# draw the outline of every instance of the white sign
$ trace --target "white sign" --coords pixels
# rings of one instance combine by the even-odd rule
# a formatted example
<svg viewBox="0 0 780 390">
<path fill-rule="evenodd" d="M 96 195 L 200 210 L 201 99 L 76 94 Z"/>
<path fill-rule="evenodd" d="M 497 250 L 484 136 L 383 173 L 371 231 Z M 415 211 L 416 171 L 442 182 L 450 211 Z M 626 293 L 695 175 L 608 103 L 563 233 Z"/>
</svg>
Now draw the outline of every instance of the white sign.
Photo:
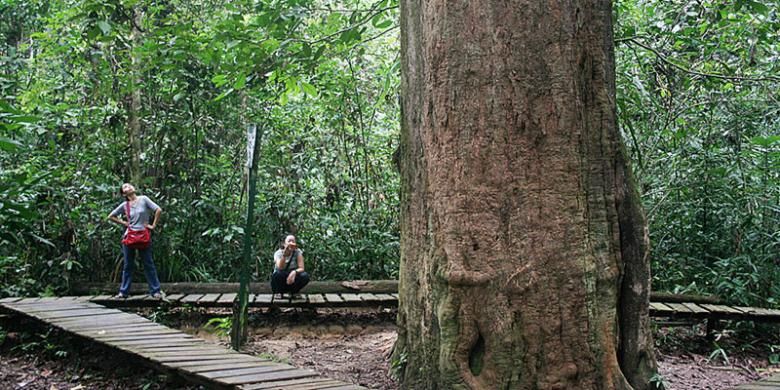
<svg viewBox="0 0 780 390">
<path fill-rule="evenodd" d="M 254 152 L 257 129 L 257 126 L 254 124 L 249 124 L 247 127 L 247 168 L 251 169 Z"/>
</svg>

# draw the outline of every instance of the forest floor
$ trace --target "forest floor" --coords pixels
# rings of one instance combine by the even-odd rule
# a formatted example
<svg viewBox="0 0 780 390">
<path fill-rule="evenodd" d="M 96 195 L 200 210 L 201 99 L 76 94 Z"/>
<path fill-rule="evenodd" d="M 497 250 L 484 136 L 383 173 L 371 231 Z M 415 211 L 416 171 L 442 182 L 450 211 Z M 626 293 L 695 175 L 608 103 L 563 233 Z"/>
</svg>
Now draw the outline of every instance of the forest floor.
<svg viewBox="0 0 780 390">
<path fill-rule="evenodd" d="M 256 313 L 250 319 L 252 329 L 246 351 L 300 367 L 313 369 L 326 376 L 376 389 L 397 389 L 397 382 L 392 378 L 390 357 L 396 336 L 394 311 L 345 312 L 341 311 L 315 312 L 285 310 L 274 314 Z M 0 389 L 82 390 L 93 389 L 195 389 L 199 388 L 133 364 L 130 358 L 94 345 L 88 345 L 66 335 L 41 329 L 28 331 L 30 324 L 8 326 L 8 322 L 0 322 Z M 667 389 L 681 390 L 698 389 L 729 389 L 740 384 L 751 382 L 780 369 L 769 364 L 769 358 L 780 346 L 776 327 L 754 328 L 749 324 L 729 324 L 740 331 L 724 331 L 717 334 L 715 341 L 707 341 L 702 326 L 698 325 L 659 327 L 655 334 L 660 373 Z M 224 313 L 183 310 L 171 313 L 149 312 L 143 313 L 162 322 L 217 343 L 226 344 L 226 338 L 220 335 L 220 321 L 214 321 L 211 326 L 203 327 L 209 318 L 217 318 Z"/>
</svg>

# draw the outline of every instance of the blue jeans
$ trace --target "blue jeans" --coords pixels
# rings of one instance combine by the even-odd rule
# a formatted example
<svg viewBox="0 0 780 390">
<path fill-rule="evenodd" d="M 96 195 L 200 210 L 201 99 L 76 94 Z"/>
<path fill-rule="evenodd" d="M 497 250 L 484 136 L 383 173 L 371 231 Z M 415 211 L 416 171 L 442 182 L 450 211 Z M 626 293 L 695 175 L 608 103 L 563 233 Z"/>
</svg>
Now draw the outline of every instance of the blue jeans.
<svg viewBox="0 0 780 390">
<path fill-rule="evenodd" d="M 301 289 L 307 285 L 310 279 L 308 273 L 304 272 L 297 274 L 295 280 L 291 286 L 287 284 L 286 280 L 290 273 L 290 271 L 274 271 L 271 278 L 271 287 L 273 293 L 298 293 Z"/>
<path fill-rule="evenodd" d="M 137 249 L 140 253 L 144 264 L 144 271 L 149 287 L 149 294 L 153 295 L 160 292 L 161 288 L 160 283 L 152 257 L 152 244 L 147 249 Z M 122 249 L 124 257 L 124 265 L 122 275 L 122 280 L 119 292 L 123 295 L 129 295 L 132 279 L 133 272 L 135 267 L 135 259 L 136 249 L 132 249 L 122 244 Z"/>
</svg>

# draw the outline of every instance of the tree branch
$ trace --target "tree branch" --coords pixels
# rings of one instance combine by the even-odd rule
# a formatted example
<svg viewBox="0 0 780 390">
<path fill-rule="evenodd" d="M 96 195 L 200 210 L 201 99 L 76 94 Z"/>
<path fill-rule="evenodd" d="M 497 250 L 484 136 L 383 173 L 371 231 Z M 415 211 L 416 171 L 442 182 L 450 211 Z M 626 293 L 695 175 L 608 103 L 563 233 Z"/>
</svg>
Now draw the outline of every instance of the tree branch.
<svg viewBox="0 0 780 390">
<path fill-rule="evenodd" d="M 686 73 L 698 76 L 725 80 L 738 81 L 763 82 L 767 81 L 780 82 L 780 77 L 771 76 L 753 77 L 702 72 L 687 68 L 674 62 L 654 48 L 639 41 L 634 38 L 628 38 L 622 41 L 635 44 L 651 52 L 659 58 L 663 62 L 677 69 Z"/>
</svg>

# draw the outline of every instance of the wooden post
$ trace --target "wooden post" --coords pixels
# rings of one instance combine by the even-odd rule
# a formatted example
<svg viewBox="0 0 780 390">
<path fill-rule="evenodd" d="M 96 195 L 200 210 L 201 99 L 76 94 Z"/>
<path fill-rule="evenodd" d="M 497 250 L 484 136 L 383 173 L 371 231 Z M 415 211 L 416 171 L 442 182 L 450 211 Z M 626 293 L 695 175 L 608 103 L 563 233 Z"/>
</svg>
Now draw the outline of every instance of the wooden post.
<svg viewBox="0 0 780 390">
<path fill-rule="evenodd" d="M 257 159 L 259 139 L 261 134 L 257 134 L 257 126 L 252 124 L 247 127 L 247 149 L 248 185 L 249 189 L 246 218 L 246 222 L 244 230 L 243 247 L 243 251 L 239 271 L 239 290 L 236 303 L 233 307 L 233 322 L 231 330 L 231 345 L 233 349 L 238 351 L 245 341 L 247 334 L 247 324 L 249 284 L 249 272 L 252 255 L 252 235 L 253 229 L 254 203 L 256 195 L 256 177 Z"/>
</svg>

